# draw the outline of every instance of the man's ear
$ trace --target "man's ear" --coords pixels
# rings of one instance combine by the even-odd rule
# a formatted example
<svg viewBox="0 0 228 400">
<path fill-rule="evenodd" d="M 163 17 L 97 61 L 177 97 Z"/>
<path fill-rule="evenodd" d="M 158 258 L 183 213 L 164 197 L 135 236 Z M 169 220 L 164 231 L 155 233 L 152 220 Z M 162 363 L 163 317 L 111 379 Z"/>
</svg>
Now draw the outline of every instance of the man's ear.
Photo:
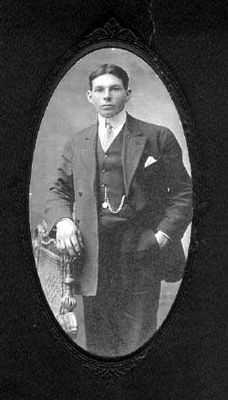
<svg viewBox="0 0 228 400">
<path fill-rule="evenodd" d="M 129 101 L 131 96 L 131 89 L 127 89 L 126 92 L 126 101 Z"/>
<path fill-rule="evenodd" d="M 89 102 L 89 103 L 93 104 L 93 94 L 91 90 L 88 90 L 86 94 L 87 98 Z"/>
</svg>

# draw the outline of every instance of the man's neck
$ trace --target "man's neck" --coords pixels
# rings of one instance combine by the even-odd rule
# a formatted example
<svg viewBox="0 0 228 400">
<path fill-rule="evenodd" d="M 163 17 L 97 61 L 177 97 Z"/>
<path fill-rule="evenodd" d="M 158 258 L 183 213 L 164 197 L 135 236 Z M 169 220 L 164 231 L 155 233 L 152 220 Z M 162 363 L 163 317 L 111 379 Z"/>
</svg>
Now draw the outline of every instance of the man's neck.
<svg viewBox="0 0 228 400">
<path fill-rule="evenodd" d="M 124 124 L 126 120 L 126 111 L 124 108 L 121 112 L 111 117 L 107 118 L 102 117 L 100 114 L 98 114 L 98 118 L 99 124 L 104 126 L 106 122 L 107 123 L 108 122 L 113 126 L 111 127 L 116 128 Z"/>
</svg>

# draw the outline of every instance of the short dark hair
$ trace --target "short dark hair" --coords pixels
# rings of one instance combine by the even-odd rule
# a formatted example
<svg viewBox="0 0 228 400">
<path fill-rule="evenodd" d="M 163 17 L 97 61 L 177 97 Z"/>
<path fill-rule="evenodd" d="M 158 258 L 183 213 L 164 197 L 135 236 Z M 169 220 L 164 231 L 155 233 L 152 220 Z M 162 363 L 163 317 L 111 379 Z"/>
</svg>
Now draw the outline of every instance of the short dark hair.
<svg viewBox="0 0 228 400">
<path fill-rule="evenodd" d="M 120 67 L 114 64 L 102 64 L 102 65 L 98 67 L 95 71 L 91 72 L 89 76 L 89 81 L 90 89 L 92 89 L 92 81 L 96 78 L 102 75 L 107 74 L 111 74 L 122 80 L 124 88 L 125 88 L 126 91 L 128 89 L 129 79 L 128 75 L 126 71 Z"/>
</svg>

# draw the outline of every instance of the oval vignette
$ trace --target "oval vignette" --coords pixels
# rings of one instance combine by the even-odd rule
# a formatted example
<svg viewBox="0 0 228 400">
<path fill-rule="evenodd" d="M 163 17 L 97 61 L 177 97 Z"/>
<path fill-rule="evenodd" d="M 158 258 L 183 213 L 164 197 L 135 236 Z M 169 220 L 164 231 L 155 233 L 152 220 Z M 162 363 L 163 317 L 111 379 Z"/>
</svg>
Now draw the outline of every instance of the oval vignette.
<svg viewBox="0 0 228 400">
<path fill-rule="evenodd" d="M 30 188 L 30 225 L 36 266 L 43 290 L 52 311 L 63 328 L 76 344 L 93 354 L 110 357 L 120 356 L 131 353 L 145 343 L 155 333 L 167 316 L 178 291 L 181 281 L 180 276 L 164 280 L 164 276 L 156 273 L 165 258 L 168 271 L 167 260 L 178 265 L 180 248 L 174 246 L 180 235 L 185 257 L 187 257 L 190 239 L 191 223 L 186 211 L 185 220 L 180 228 L 172 230 L 175 224 L 175 216 L 169 208 L 169 216 L 172 220 L 173 226 L 168 226 L 163 222 L 169 206 L 170 196 L 182 196 L 187 211 L 189 182 L 182 188 L 175 183 L 179 178 L 180 168 L 171 163 L 165 170 L 164 155 L 168 150 L 171 159 L 176 157 L 169 145 L 173 143 L 166 128 L 172 132 L 182 151 L 183 166 L 190 177 L 191 171 L 186 142 L 181 122 L 175 106 L 165 86 L 151 66 L 130 51 L 118 48 L 103 48 L 88 54 L 79 60 L 68 70 L 54 91 L 44 114 L 37 138 L 33 161 Z M 129 74 L 129 86 L 132 91 L 130 99 L 125 105 L 127 113 L 134 117 L 129 125 L 127 116 L 127 121 L 106 152 L 112 159 L 111 168 L 103 156 L 102 144 L 90 148 L 90 153 L 84 144 L 91 131 L 86 129 L 97 121 L 97 113 L 93 104 L 89 103 L 86 94 L 89 88 L 88 75 L 104 63 L 117 64 Z M 79 261 L 64 260 L 56 246 L 54 224 L 48 236 L 49 222 L 45 225 L 43 221 L 47 222 L 44 213 L 49 190 L 55 179 L 65 143 L 72 136 L 79 147 L 80 160 L 69 162 L 64 152 L 65 168 L 72 168 L 76 202 L 82 205 L 80 210 L 74 208 L 73 216 L 77 221 L 86 219 L 91 211 L 89 227 L 87 220 L 87 229 L 92 228 L 87 240 L 84 226 L 79 224 L 85 244 L 84 257 Z M 104 186 L 111 187 L 113 180 L 117 183 L 113 190 L 115 200 L 121 185 L 126 189 L 124 178 L 124 169 L 131 168 L 137 154 L 131 145 L 131 155 L 127 163 L 122 154 L 125 138 L 125 126 L 130 132 L 136 120 L 146 121 L 149 125 L 137 124 L 139 132 L 133 132 L 135 147 L 139 146 L 140 156 L 134 171 L 129 191 L 129 207 L 126 199 L 120 212 L 121 222 L 114 222 L 114 228 L 109 226 L 118 215 L 114 213 L 122 201 L 115 203 L 115 210 L 102 208 L 103 201 L 97 199 L 99 217 L 100 245 L 103 259 L 100 258 L 99 295 L 94 295 L 96 275 L 83 275 L 84 265 L 88 265 L 87 260 L 87 246 L 96 247 L 93 228 L 94 210 L 93 198 L 90 193 L 92 189 L 92 174 L 91 151 L 98 153 L 97 160 L 96 182 L 103 182 L 101 172 L 104 168 L 108 169 L 108 176 Z M 160 189 L 163 194 L 159 204 L 163 202 L 163 214 L 156 215 L 152 214 L 153 203 Z M 69 217 L 68 213 L 60 215 L 58 201 L 51 199 L 52 215 L 56 213 L 57 222 L 60 218 Z M 61 307 L 61 299 L 68 294 L 72 308 Z M 176 181 L 171 176 L 168 187 L 166 174 L 176 168 Z M 166 247 L 158 249 L 155 234 L 158 229 L 161 235 L 161 245 Z M 105 195 L 97 184 L 96 193 L 99 198 Z M 123 123 L 121 118 L 111 116 L 111 120 L 118 124 Z M 74 156 L 72 142 L 69 157 L 79 158 L 76 150 Z M 151 183 L 151 191 L 158 187 L 150 198 L 147 189 Z M 146 136 L 150 144 L 137 143 Z M 88 287 L 82 282 L 88 278 L 91 282 Z M 147 207 L 147 212 L 141 219 L 142 213 L 143 207 Z M 72 173 L 64 170 L 64 179 Z M 62 189 L 65 196 L 68 180 Z M 80 290 L 87 294 L 86 299 L 80 295 Z M 135 249 L 139 249 L 137 256 L 133 256 Z M 152 241 L 147 246 L 145 237 Z M 77 319 L 78 330 L 75 325 L 75 314 Z M 164 141 L 167 145 L 159 149 Z M 64 180 L 62 175 L 57 182 Z M 54 192 L 59 194 L 55 185 Z M 140 238 L 142 243 L 142 249 L 139 245 Z M 107 84 L 101 79 L 101 85 Z M 168 199 L 164 201 L 164 192 Z M 136 211 L 134 207 L 138 207 L 140 211 Z M 73 309 L 75 298 L 77 303 Z M 127 245 L 130 250 L 125 252 Z M 104 216 L 100 217 L 103 210 Z M 151 258 L 151 254 L 157 254 Z"/>
</svg>

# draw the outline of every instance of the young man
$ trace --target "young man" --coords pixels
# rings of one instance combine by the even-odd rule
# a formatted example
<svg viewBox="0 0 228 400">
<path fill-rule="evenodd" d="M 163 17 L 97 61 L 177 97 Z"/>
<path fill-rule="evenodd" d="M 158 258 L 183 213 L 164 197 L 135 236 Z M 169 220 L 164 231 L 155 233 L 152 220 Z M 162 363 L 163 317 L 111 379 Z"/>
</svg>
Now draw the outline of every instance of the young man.
<svg viewBox="0 0 228 400">
<path fill-rule="evenodd" d="M 87 94 L 88 100 L 96 109 L 98 117 L 96 123 L 88 128 L 76 133 L 68 140 L 64 149 L 56 180 L 50 190 L 45 216 L 50 232 L 56 227 L 56 237 L 59 249 L 67 251 L 71 255 L 83 253 L 83 265 L 77 276 L 77 293 L 83 295 L 87 350 L 103 356 L 118 356 L 134 351 L 153 335 L 156 329 L 161 279 L 179 279 L 185 263 L 185 258 L 180 241 L 191 219 L 191 182 L 182 162 L 182 152 L 173 134 L 166 128 L 135 119 L 125 111 L 125 105 L 129 101 L 131 92 L 128 86 L 128 75 L 123 69 L 115 65 L 105 64 L 89 75 L 90 89 Z"/>
</svg>

